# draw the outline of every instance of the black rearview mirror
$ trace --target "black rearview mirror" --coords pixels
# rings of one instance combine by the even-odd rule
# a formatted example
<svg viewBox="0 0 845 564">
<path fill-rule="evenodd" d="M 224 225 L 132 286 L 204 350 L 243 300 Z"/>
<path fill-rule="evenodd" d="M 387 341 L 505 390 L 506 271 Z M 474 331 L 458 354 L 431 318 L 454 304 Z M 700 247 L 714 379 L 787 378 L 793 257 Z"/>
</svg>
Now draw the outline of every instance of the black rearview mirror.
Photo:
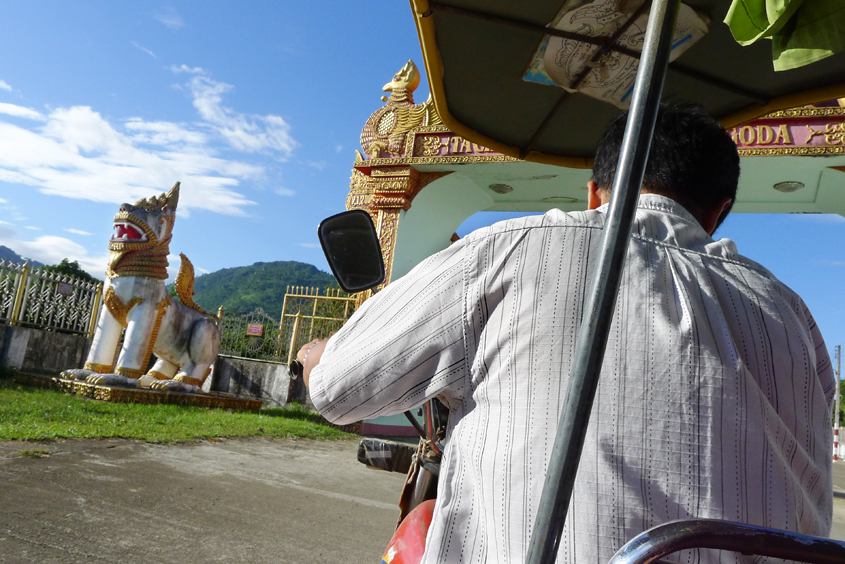
<svg viewBox="0 0 845 564">
<path fill-rule="evenodd" d="M 385 280 L 385 269 L 377 232 L 369 214 L 362 210 L 352 210 L 335 215 L 323 220 L 318 227 L 318 237 L 329 265 L 334 276 L 343 290 L 348 293 L 355 293 L 373 288 Z M 303 374 L 303 365 L 294 358 L 289 365 L 291 377 L 295 379 Z"/>
<path fill-rule="evenodd" d="M 375 287 L 385 280 L 385 269 L 378 237 L 370 215 L 362 210 L 352 210 L 335 215 L 323 220 L 318 227 L 318 237 L 332 272 L 343 290 L 349 293 L 356 293 Z"/>
</svg>

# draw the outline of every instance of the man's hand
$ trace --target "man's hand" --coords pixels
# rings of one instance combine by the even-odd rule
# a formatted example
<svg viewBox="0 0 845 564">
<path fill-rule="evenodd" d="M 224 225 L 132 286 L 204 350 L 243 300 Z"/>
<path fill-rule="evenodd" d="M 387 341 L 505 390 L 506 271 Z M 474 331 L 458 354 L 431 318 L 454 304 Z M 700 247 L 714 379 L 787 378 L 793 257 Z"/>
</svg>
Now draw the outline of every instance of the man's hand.
<svg viewBox="0 0 845 564">
<path fill-rule="evenodd" d="M 303 373 L 302 375 L 304 384 L 308 387 L 310 373 L 313 368 L 319 364 L 323 352 L 330 338 L 325 339 L 315 339 L 304 345 L 297 353 L 296 358 L 303 366 Z"/>
</svg>

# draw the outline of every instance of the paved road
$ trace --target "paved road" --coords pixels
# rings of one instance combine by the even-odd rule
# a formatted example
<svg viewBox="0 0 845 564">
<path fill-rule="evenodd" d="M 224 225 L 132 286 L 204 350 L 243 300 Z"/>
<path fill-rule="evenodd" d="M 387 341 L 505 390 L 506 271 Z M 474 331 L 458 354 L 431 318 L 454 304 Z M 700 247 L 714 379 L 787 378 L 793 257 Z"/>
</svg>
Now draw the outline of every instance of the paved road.
<svg viewBox="0 0 845 564">
<path fill-rule="evenodd" d="M 377 564 L 393 530 L 398 514 L 396 504 L 403 480 L 402 475 L 370 470 L 356 461 L 356 441 L 323 442 L 252 439 L 173 446 L 159 446 L 119 440 L 86 440 L 42 444 L 0 443 L 0 563 L 204 563 L 208 562 Z M 834 538 L 845 540 L 845 497 L 834 502 Z M 834 463 L 834 489 L 845 494 L 845 462 Z M 23 449 L 46 449 L 53 454 L 42 459 L 19 456 Z"/>
<path fill-rule="evenodd" d="M 834 505 L 833 524 L 831 534 L 831 538 L 845 541 L 845 461 L 837 461 L 833 463 L 833 486 L 834 494 L 841 497 L 834 497 Z"/>
<path fill-rule="evenodd" d="M 221 562 L 282 563 L 378 563 L 398 519 L 397 499 L 405 476 L 368 469 L 356 460 L 357 441 L 318 442 L 257 439 L 175 446 L 159 446 L 119 440 L 87 440 L 42 444 L 0 443 L 0 563 L 198 563 Z M 17 456 L 18 451 L 38 448 L 48 449 L 53 455 L 38 459 Z"/>
</svg>

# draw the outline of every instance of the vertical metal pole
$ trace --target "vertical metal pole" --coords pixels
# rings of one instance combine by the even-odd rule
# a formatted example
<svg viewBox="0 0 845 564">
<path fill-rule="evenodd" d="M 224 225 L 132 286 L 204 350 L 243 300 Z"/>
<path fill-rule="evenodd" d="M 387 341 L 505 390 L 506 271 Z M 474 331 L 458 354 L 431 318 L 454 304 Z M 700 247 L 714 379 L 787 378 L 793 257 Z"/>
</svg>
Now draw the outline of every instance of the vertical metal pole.
<svg viewBox="0 0 845 564">
<path fill-rule="evenodd" d="M 632 225 L 646 165 L 664 81 L 680 0 L 654 0 L 650 14 L 616 175 L 612 189 L 610 209 L 602 235 L 599 258 L 592 277 L 579 332 L 564 406 L 551 456 L 538 512 L 529 547 L 527 562 L 531 564 L 552 564 L 556 559 L 597 385 Z"/>
<path fill-rule="evenodd" d="M 288 286 L 287 289 L 286 293 L 283 299 L 282 316 L 281 314 L 280 326 L 279 328 L 281 332 L 283 321 L 284 323 L 284 318 L 286 313 L 288 297 L 288 294 L 290 294 L 290 286 Z"/>
<path fill-rule="evenodd" d="M 836 374 L 835 405 L 834 447 L 833 460 L 838 460 L 839 451 L 840 419 L 840 410 L 841 396 L 840 392 L 841 374 L 841 345 L 836 345 L 836 359 L 837 363 Z"/>
<path fill-rule="evenodd" d="M 276 358 L 280 358 L 282 353 L 283 347 L 283 329 L 285 320 L 285 316 L 287 304 L 288 295 L 290 292 L 290 286 L 287 286 L 285 295 L 283 301 L 283 305 L 281 313 L 280 320 L 278 328 L 278 333 L 276 349 Z"/>
<path fill-rule="evenodd" d="M 314 301 L 311 319 L 309 333 L 309 341 L 313 339 L 314 328 L 315 320 L 317 312 L 318 300 L 314 298 Z"/>
<path fill-rule="evenodd" d="M 28 275 L 30 268 L 29 261 L 27 260 L 19 276 L 18 284 L 12 314 L 10 321 L 10 325 L 14 326 L 18 323 L 24 299 L 26 292 Z"/>
<path fill-rule="evenodd" d="M 297 351 L 294 349 L 296 348 L 298 335 L 300 324 L 302 317 L 300 312 L 297 312 L 295 317 L 291 335 L 290 348 L 287 361 L 288 366 L 295 356 Z"/>
<path fill-rule="evenodd" d="M 101 297 L 103 289 L 103 283 L 99 283 L 94 293 L 89 325 L 87 337 L 88 339 L 92 339 L 94 335 L 98 319 L 99 307 Z"/>
</svg>

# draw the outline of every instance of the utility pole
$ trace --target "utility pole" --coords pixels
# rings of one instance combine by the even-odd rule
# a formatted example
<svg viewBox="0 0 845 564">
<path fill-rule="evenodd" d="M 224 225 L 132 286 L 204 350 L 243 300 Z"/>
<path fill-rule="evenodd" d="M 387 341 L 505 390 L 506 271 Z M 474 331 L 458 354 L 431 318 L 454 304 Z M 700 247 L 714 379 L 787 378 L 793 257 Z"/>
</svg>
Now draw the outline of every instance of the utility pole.
<svg viewBox="0 0 845 564">
<path fill-rule="evenodd" d="M 836 360 L 837 364 L 836 371 L 835 407 L 834 445 L 833 461 L 838 460 L 839 450 L 840 411 L 840 406 L 841 396 L 840 391 L 841 369 L 841 345 L 836 345 Z"/>
</svg>

